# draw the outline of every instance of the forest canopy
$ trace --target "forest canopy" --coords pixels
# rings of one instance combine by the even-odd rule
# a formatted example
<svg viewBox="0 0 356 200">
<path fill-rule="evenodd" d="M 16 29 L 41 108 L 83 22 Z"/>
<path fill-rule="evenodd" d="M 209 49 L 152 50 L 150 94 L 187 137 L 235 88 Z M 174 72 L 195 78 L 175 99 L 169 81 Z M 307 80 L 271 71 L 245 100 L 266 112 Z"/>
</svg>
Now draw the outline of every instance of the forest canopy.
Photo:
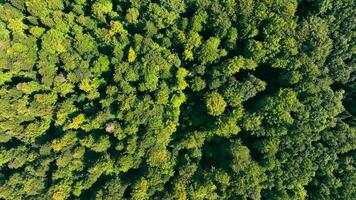
<svg viewBox="0 0 356 200">
<path fill-rule="evenodd" d="M 350 200 L 356 198 L 356 76 L 355 51 L 356 10 L 354 0 L 0 0 L 0 200 L 42 199 L 63 200 L 79 199 L 116 200 L 126 199 L 141 200 L 246 200 L 250 199 L 283 200 Z"/>
</svg>

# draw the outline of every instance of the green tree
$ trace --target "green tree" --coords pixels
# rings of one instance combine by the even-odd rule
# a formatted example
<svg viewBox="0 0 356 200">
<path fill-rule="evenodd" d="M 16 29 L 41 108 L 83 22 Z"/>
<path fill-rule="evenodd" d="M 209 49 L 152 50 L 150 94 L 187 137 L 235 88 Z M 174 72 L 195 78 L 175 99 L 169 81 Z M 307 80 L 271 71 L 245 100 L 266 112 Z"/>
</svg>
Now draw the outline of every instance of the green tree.
<svg viewBox="0 0 356 200">
<path fill-rule="evenodd" d="M 225 110 L 226 105 L 227 105 L 224 99 L 220 94 L 216 92 L 211 92 L 213 93 L 209 93 L 206 97 L 206 107 L 209 114 L 213 116 L 217 116 L 222 114 Z"/>
</svg>

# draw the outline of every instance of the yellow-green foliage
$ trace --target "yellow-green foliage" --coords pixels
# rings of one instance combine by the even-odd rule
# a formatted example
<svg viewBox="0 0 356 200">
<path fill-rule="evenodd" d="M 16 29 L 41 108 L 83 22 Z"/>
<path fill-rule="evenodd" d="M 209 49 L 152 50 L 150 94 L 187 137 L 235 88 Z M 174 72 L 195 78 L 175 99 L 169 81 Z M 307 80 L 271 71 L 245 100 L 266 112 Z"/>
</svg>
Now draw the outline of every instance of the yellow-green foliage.
<svg viewBox="0 0 356 200">
<path fill-rule="evenodd" d="M 355 2 L 350 0 L 74 0 L 0 0 L 0 200 L 56 200 L 83 199 L 116 200 L 126 199 L 141 200 L 243 200 L 247 199 L 288 200 L 340 200 L 350 200 L 356 197 L 355 151 L 356 147 L 355 32 Z"/>
</svg>

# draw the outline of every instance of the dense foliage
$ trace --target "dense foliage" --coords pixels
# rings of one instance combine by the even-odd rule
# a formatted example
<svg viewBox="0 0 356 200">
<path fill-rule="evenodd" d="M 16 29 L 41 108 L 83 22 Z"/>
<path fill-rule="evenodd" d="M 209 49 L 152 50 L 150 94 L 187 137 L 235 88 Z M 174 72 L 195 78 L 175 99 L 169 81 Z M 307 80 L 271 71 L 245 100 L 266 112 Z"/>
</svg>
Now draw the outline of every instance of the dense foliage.
<svg viewBox="0 0 356 200">
<path fill-rule="evenodd" d="M 327 199 L 354 199 L 356 195 L 356 89 L 355 40 L 356 10 L 353 0 L 4 0 L 0 1 L 0 199 L 10 200 L 21 199 L 89 199 L 108 200 L 125 199 L 142 200 L 149 199 L 208 200 L 266 199 L 270 200 Z"/>
</svg>

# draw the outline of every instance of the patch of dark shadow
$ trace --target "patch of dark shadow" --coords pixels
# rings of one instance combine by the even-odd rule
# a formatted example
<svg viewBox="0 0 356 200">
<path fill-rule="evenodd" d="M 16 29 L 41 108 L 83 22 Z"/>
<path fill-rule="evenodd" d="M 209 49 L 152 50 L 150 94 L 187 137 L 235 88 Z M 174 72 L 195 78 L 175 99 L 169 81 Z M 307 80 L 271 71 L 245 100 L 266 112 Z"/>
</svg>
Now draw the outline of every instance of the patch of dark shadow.
<svg viewBox="0 0 356 200">
<path fill-rule="evenodd" d="M 0 182 L 0 184 L 2 180 L 6 180 L 10 178 L 12 175 L 17 174 L 21 174 L 25 172 L 26 164 L 26 162 L 23 166 L 15 168 L 9 168 L 9 166 L 7 164 L 2 166 L 2 168 L 0 170 L 0 175 L 2 175 Z"/>
<path fill-rule="evenodd" d="M 105 99 L 107 96 L 106 90 L 107 90 L 108 85 L 105 84 L 109 83 L 111 82 L 106 79 L 105 82 L 107 82 L 98 86 L 97 90 L 99 93 L 99 98 L 95 99 L 94 102 L 97 102 L 97 105 L 100 106 L 99 100 L 97 99 Z M 107 78 L 111 80 L 111 77 L 107 77 Z"/>
<path fill-rule="evenodd" d="M 117 158 L 122 155 L 123 151 L 118 151 L 116 148 L 117 144 L 120 144 L 118 143 L 122 141 L 120 141 L 114 136 L 112 135 L 114 134 L 106 134 L 109 135 L 109 138 L 111 146 L 107 150 L 107 151 L 111 158 L 115 159 L 116 158 Z"/>
<path fill-rule="evenodd" d="M 260 65 L 262 66 L 258 66 L 258 68 L 254 71 L 251 72 L 253 75 L 267 83 L 267 87 L 266 90 L 272 93 L 279 89 L 281 85 L 280 85 L 279 81 L 280 73 L 281 72 L 279 69 L 271 67 L 270 65 Z"/>
<path fill-rule="evenodd" d="M 73 9 L 70 4 L 70 2 L 66 1 L 64 1 L 64 9 L 62 11 L 67 14 L 70 13 Z"/>
<path fill-rule="evenodd" d="M 28 19 L 30 18 L 26 17 L 25 17 L 22 21 L 24 24 L 29 25 L 36 25 L 34 26 L 40 25 L 39 22 L 40 21 L 35 18 Z M 31 14 L 26 10 L 27 11 L 22 11 L 25 16 L 31 16 Z"/>
<path fill-rule="evenodd" d="M 100 153 L 93 151 L 88 148 L 86 148 L 86 150 L 84 154 L 83 160 L 85 160 L 86 161 L 84 167 L 84 171 L 87 171 L 90 167 L 94 165 L 96 161 L 102 157 L 102 153 Z"/>
<path fill-rule="evenodd" d="M 193 92 L 188 89 L 187 88 L 186 92 L 188 99 L 182 104 L 181 109 L 181 113 L 179 119 L 179 123 L 178 132 L 188 132 L 192 130 L 203 130 L 210 129 L 213 128 L 209 126 L 209 121 L 213 121 L 213 117 L 209 115 L 207 115 L 207 111 L 205 106 L 203 94 Z"/>
<path fill-rule="evenodd" d="M 30 29 L 25 29 L 23 32 L 27 35 L 31 35 L 30 31 L 28 30 Z"/>
<path fill-rule="evenodd" d="M 185 12 L 184 12 L 179 15 L 183 18 L 187 18 L 189 19 L 193 17 L 197 10 L 198 10 L 197 5 L 193 5 L 193 3 L 192 5 L 193 1 L 191 2 L 190 1 L 186 2 L 187 6 L 186 7 Z M 190 4 L 189 6 L 187 5 Z"/>
<path fill-rule="evenodd" d="M 83 139 L 87 136 L 88 136 L 89 133 L 88 133 L 84 131 L 79 129 L 77 134 L 77 138 L 79 139 Z"/>
<path fill-rule="evenodd" d="M 356 117 L 352 117 L 348 118 L 343 120 L 343 121 L 351 126 L 356 127 Z"/>
<path fill-rule="evenodd" d="M 93 137 L 96 142 L 98 138 L 104 135 L 105 135 L 105 130 L 103 129 L 95 129 L 90 131 L 90 135 L 93 136 Z"/>
<path fill-rule="evenodd" d="M 260 143 L 263 138 L 252 135 L 248 132 L 243 132 L 245 131 L 241 132 L 237 135 L 237 136 L 241 141 L 244 146 L 248 147 L 249 151 L 250 149 L 250 154 L 253 160 L 260 162 L 263 157 L 263 155 L 259 152 L 258 147 Z"/>
<path fill-rule="evenodd" d="M 299 118 L 298 117 L 298 112 L 295 112 L 291 111 L 290 114 L 293 119 Z"/>
<path fill-rule="evenodd" d="M 59 128 L 54 125 L 54 121 L 52 121 L 50 125 L 50 128 L 42 135 L 36 138 L 35 143 L 37 145 L 42 145 L 48 143 L 48 141 L 52 141 L 53 139 L 61 137 L 64 133 L 65 132 L 61 129 L 63 128 Z"/>
<path fill-rule="evenodd" d="M 200 37 L 201 35 L 203 39 L 202 40 L 202 41 L 206 41 L 210 38 L 216 36 L 216 35 L 215 31 L 211 28 L 210 29 L 207 25 L 206 29 L 205 27 L 201 33 L 200 31 Z"/>
<path fill-rule="evenodd" d="M 170 45 L 169 49 L 175 49 L 175 53 L 176 51 L 179 57 L 180 58 L 184 57 L 184 53 L 183 55 L 185 49 L 183 45 L 179 41 L 175 40 L 172 40 L 171 43 L 171 47 Z M 195 64 L 199 64 L 194 60 L 188 60 L 182 59 L 181 62 L 181 66 L 184 66 L 186 69 L 190 71 L 194 65 Z"/>
<path fill-rule="evenodd" d="M 115 72 L 115 66 L 112 64 L 109 65 L 110 69 L 109 70 L 102 73 L 101 76 L 109 83 L 111 83 L 113 81 L 113 77 Z"/>
<path fill-rule="evenodd" d="M 177 160 L 175 166 L 176 170 L 179 166 L 184 166 L 182 165 L 189 163 L 190 161 L 191 163 L 190 158 L 188 155 L 190 154 L 190 150 L 186 149 L 181 149 L 180 151 L 176 153 L 178 155 L 176 156 Z M 175 173 L 178 173 L 177 169 L 176 171 L 175 169 Z"/>
<path fill-rule="evenodd" d="M 8 178 L 12 175 L 13 171 L 14 170 L 10 169 L 6 163 L 3 163 L 1 168 L 0 171 L 0 175 L 1 179 L 0 180 L 0 184 L 1 184 L 8 180 Z"/>
<path fill-rule="evenodd" d="M 329 178 L 326 174 L 325 176 L 320 174 L 320 170 L 318 170 L 315 172 L 315 176 L 313 178 L 311 182 L 310 182 L 305 186 L 304 187 L 308 194 L 315 194 L 315 191 L 320 191 L 320 183 L 328 181 Z"/>
<path fill-rule="evenodd" d="M 48 172 L 47 170 L 46 175 L 45 182 L 46 188 L 50 188 L 50 187 L 53 183 L 52 176 L 53 178 L 53 172 L 57 171 L 58 167 L 56 163 L 56 160 L 54 160 L 50 162 L 49 165 Z"/>
<path fill-rule="evenodd" d="M 55 115 L 57 112 L 59 107 L 58 106 L 58 105 L 68 99 L 70 99 L 70 98 L 73 94 L 74 92 L 70 93 L 68 93 L 63 96 L 64 95 L 58 95 L 57 97 L 57 101 L 56 103 L 57 107 L 55 107 Z"/>
<path fill-rule="evenodd" d="M 33 120 L 29 121 L 24 121 L 19 124 L 20 126 L 25 127 L 26 127 L 35 121 L 36 120 Z"/>
<path fill-rule="evenodd" d="M 15 137 L 11 137 L 11 139 L 5 143 L 1 143 L 1 147 L 8 149 L 15 148 L 19 146 L 21 146 L 25 145 L 25 143 Z"/>
<path fill-rule="evenodd" d="M 144 172 L 145 167 L 148 167 L 146 166 L 144 167 L 140 167 L 136 169 L 130 168 L 127 172 L 120 175 L 120 180 L 121 180 L 123 185 L 126 185 L 126 189 L 125 189 L 123 197 L 126 199 L 131 199 L 131 194 L 133 190 L 132 185 L 131 185 L 134 181 L 139 179 L 139 177 L 143 176 Z"/>
<path fill-rule="evenodd" d="M 246 39 L 237 39 L 236 44 L 236 48 L 237 46 L 236 51 L 236 55 L 243 55 L 244 52 L 243 51 L 245 48 L 247 44 Z"/>
<path fill-rule="evenodd" d="M 30 102 L 34 101 L 36 95 L 45 94 L 49 94 L 52 92 L 49 90 L 38 90 L 36 91 L 35 91 L 28 95 L 29 100 Z"/>
<path fill-rule="evenodd" d="M 289 194 L 289 192 L 287 189 L 287 193 L 285 193 L 280 190 L 276 189 L 276 187 L 272 187 L 274 188 L 262 189 L 260 193 L 262 196 L 261 200 L 262 199 L 275 199 L 279 197 L 282 199 L 284 199 L 281 197 L 284 197 L 288 195 L 292 196 L 296 194 Z M 314 190 L 313 193 L 315 192 Z M 239 197 L 238 199 L 240 199 Z"/>
<path fill-rule="evenodd" d="M 145 24 L 141 22 L 140 22 L 136 24 L 129 24 L 125 26 L 127 27 L 125 27 L 128 32 L 133 35 L 136 34 L 144 35 L 145 33 Z"/>
<path fill-rule="evenodd" d="M 85 113 L 85 114 L 89 116 L 93 115 L 99 111 L 100 111 L 100 107 L 101 107 L 99 103 L 100 102 L 94 101 L 88 101 L 84 103 L 81 106 L 81 111 Z"/>
<path fill-rule="evenodd" d="M 153 142 L 154 138 L 152 134 L 148 134 L 148 132 L 145 124 L 140 123 L 141 122 L 137 122 L 135 123 L 139 124 L 138 128 L 138 132 L 137 130 L 136 134 L 139 138 L 143 138 L 143 140 L 152 140 L 152 143 L 155 143 Z M 129 124 L 126 125 L 130 126 Z M 146 121 L 145 122 L 146 124 Z"/>
<path fill-rule="evenodd" d="M 131 199 L 132 198 L 131 194 L 133 190 L 132 185 L 128 185 L 124 192 L 123 198 L 126 199 Z"/>
<path fill-rule="evenodd" d="M 33 81 L 33 79 L 28 77 L 17 76 L 13 76 L 10 83 L 9 81 L 7 84 L 9 86 L 16 87 L 16 85 L 20 83 L 24 83 Z"/>
<path fill-rule="evenodd" d="M 113 47 L 104 45 L 100 45 L 98 48 L 99 52 L 105 55 L 107 55 L 111 57 L 113 57 Z M 95 41 L 99 44 L 100 44 L 98 40 Z"/>
<path fill-rule="evenodd" d="M 43 119 L 41 117 L 37 116 L 35 117 L 30 121 L 25 121 L 20 123 L 21 126 L 27 126 L 36 121 L 40 121 Z"/>
<path fill-rule="evenodd" d="M 129 1 L 114 0 L 112 1 L 113 5 L 113 10 L 119 13 L 120 14 L 121 14 L 125 11 L 126 11 L 130 8 L 131 4 L 131 2 Z M 141 12 L 142 11 L 138 12 L 141 13 Z"/>
<path fill-rule="evenodd" d="M 345 120 L 353 117 L 351 113 L 350 113 L 346 110 L 344 111 L 337 116 L 339 118 L 337 119 L 344 120 Z"/>
<path fill-rule="evenodd" d="M 334 82 L 334 83 L 330 85 L 331 89 L 334 91 L 338 91 L 342 89 L 343 90 L 347 89 L 346 88 L 344 84 L 343 86 L 343 84 L 338 82 Z"/>
<path fill-rule="evenodd" d="M 250 111 L 256 111 L 259 107 L 261 102 L 267 97 L 275 93 L 282 87 L 280 83 L 279 82 L 279 77 L 280 71 L 267 65 L 262 65 L 264 66 L 259 66 L 256 71 L 250 72 L 259 79 L 264 81 L 267 85 L 265 90 L 258 93 L 253 97 L 244 102 L 243 104 L 246 109 Z"/>
<path fill-rule="evenodd" d="M 251 70 L 248 70 L 244 69 L 242 70 L 241 70 L 237 73 L 232 76 L 232 79 L 229 79 L 233 81 L 234 80 L 238 81 L 243 82 L 249 79 L 246 78 L 250 76 L 248 75 L 251 74 Z"/>
<path fill-rule="evenodd" d="M 68 119 L 65 121 L 69 121 L 73 118 L 77 116 L 82 113 L 80 109 L 78 109 L 78 110 L 74 112 L 69 114 L 66 119 Z"/>
<path fill-rule="evenodd" d="M 167 149 L 171 152 L 173 152 L 173 154 L 178 155 L 178 154 L 180 155 L 182 151 L 186 152 L 185 149 L 177 149 L 176 146 L 177 148 L 176 144 L 180 141 L 186 138 L 190 133 L 189 131 L 183 131 L 181 130 L 187 128 L 185 124 L 179 124 L 177 127 L 177 131 L 173 132 L 171 137 L 172 139 L 167 147 Z"/>
<path fill-rule="evenodd" d="M 341 158 L 344 157 L 353 157 L 353 159 L 356 155 L 356 150 L 354 149 L 352 150 L 351 150 L 347 152 L 338 154 L 340 158 L 341 156 Z"/>
<path fill-rule="evenodd" d="M 36 81 L 37 79 L 40 83 L 42 79 L 42 76 L 39 72 L 39 70 L 36 64 L 34 67 L 34 71 L 36 71 L 36 76 L 35 74 L 36 77 Z"/>
<path fill-rule="evenodd" d="M 132 183 L 132 180 L 136 180 L 141 177 L 144 173 L 144 170 L 142 169 L 146 169 L 148 168 L 144 168 L 148 166 L 142 166 L 138 168 L 130 168 L 127 172 L 123 173 L 120 175 L 120 179 L 124 184 L 129 183 L 127 184 Z M 142 163 L 141 165 L 143 165 Z"/>
<path fill-rule="evenodd" d="M 92 115 L 96 113 L 100 110 L 100 106 L 99 102 L 95 101 L 90 101 L 87 99 L 81 102 L 75 102 L 74 105 L 82 112 L 75 112 L 70 114 L 70 116 L 74 117 L 76 115 L 82 113 L 86 114 L 88 116 Z"/>
<path fill-rule="evenodd" d="M 243 106 L 246 110 L 250 112 L 254 112 L 258 111 L 261 106 L 261 102 L 263 102 L 271 93 L 264 91 L 257 93 L 255 96 L 249 99 L 244 102 L 243 101 Z"/>
<path fill-rule="evenodd" d="M 343 90 L 345 91 L 344 98 L 342 102 L 343 106 L 345 107 L 346 111 L 350 116 L 346 119 L 350 122 L 346 122 L 349 124 L 355 124 L 356 118 L 356 100 L 355 102 L 356 96 L 356 92 L 355 87 L 356 89 L 356 83 L 355 81 L 351 81 L 351 82 L 344 84 L 337 82 L 335 82 L 331 85 L 330 86 L 333 91 L 338 91 Z"/>
<path fill-rule="evenodd" d="M 115 115 L 118 114 L 118 113 L 120 106 L 119 102 L 117 100 L 111 103 L 109 109 L 110 107 L 110 112 Z"/>
<path fill-rule="evenodd" d="M 83 8 L 85 17 L 86 16 L 92 16 L 93 14 L 92 15 L 92 10 L 91 8 L 93 4 L 94 4 L 96 0 L 87 0 L 85 4 L 81 6 L 83 6 Z"/>
<path fill-rule="evenodd" d="M 297 6 L 296 16 L 301 17 L 299 18 L 303 19 L 309 16 L 309 15 L 317 13 L 319 9 L 318 8 L 318 3 L 319 1 L 301 0 L 299 0 L 298 7 Z"/>
<path fill-rule="evenodd" d="M 258 34 L 251 39 L 253 39 L 261 42 L 265 40 L 265 38 L 263 34 L 262 34 L 265 27 L 269 25 L 272 21 L 273 20 L 268 18 L 263 20 L 257 25 L 258 33 L 260 34 Z"/>
<path fill-rule="evenodd" d="M 207 140 L 203 146 L 203 153 L 202 158 L 200 164 L 203 169 L 209 169 L 212 167 L 228 170 L 231 163 L 232 158 L 229 139 L 219 136 L 214 136 L 208 140 Z"/>
<path fill-rule="evenodd" d="M 352 94 L 354 95 L 349 95 L 344 99 L 343 104 L 348 112 L 352 115 L 356 117 L 356 103 L 355 98 L 356 100 L 356 94 Z"/>
<path fill-rule="evenodd" d="M 259 34 L 255 36 L 251 39 L 253 39 L 257 41 L 263 42 L 265 39 L 265 37 L 261 34 Z M 260 28 L 259 32 L 261 33 L 263 30 L 263 28 Z"/>
</svg>

